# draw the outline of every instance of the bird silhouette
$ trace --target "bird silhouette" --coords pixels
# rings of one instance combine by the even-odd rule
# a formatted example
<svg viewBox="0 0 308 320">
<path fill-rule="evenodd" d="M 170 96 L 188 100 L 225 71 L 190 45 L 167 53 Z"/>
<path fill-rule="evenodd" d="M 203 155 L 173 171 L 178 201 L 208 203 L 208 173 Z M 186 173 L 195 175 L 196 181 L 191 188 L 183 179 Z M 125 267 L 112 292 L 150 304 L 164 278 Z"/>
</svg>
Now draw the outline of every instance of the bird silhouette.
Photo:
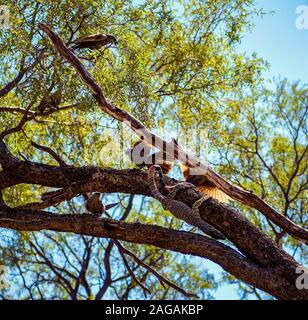
<svg viewBox="0 0 308 320">
<path fill-rule="evenodd" d="M 43 112 L 46 110 L 54 110 L 58 109 L 60 104 L 62 100 L 62 91 L 63 90 L 59 89 L 53 93 L 48 93 L 45 95 L 43 97 L 37 108 L 38 112 L 42 113 Z"/>
<path fill-rule="evenodd" d="M 86 37 L 80 38 L 73 42 L 75 44 L 71 47 L 73 50 L 86 49 L 84 48 L 93 50 L 95 49 L 99 49 L 104 46 L 111 44 L 117 44 L 117 41 L 115 37 L 111 35 L 107 34 L 94 34 Z"/>
</svg>

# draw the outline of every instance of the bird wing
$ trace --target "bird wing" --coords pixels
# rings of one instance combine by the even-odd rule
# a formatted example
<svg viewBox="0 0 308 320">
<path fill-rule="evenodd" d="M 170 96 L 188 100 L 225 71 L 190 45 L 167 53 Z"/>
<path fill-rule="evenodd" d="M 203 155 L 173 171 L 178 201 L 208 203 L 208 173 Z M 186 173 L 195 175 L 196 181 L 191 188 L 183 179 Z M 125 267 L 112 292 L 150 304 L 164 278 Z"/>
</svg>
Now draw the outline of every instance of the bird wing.
<svg viewBox="0 0 308 320">
<path fill-rule="evenodd" d="M 198 188 L 199 191 L 208 195 L 223 203 L 228 203 L 231 198 L 221 190 L 219 188 L 215 187 L 205 186 L 203 185 L 199 187 Z"/>
<path fill-rule="evenodd" d="M 191 175 L 189 174 L 189 170 L 190 168 L 184 165 L 181 166 L 181 167 L 184 177 L 186 181 L 195 185 L 198 189 L 200 191 L 216 199 L 221 202 L 226 203 L 231 199 L 230 197 L 218 188 L 216 187 L 214 183 L 209 180 L 205 175 Z"/>
<path fill-rule="evenodd" d="M 81 38 L 80 38 L 73 42 L 75 43 L 78 44 L 85 42 L 96 42 L 96 41 L 101 39 L 102 35 L 100 34 L 94 34 Z"/>
</svg>

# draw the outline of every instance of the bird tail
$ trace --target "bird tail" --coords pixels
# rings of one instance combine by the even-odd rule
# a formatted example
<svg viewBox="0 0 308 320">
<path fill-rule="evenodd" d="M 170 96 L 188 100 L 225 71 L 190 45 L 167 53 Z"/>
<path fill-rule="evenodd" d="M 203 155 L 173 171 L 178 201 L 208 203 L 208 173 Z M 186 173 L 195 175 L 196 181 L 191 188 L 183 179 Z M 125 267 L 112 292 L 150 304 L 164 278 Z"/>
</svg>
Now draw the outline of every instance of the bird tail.
<svg viewBox="0 0 308 320">
<path fill-rule="evenodd" d="M 111 209 L 112 208 L 119 204 L 120 203 L 111 203 L 113 204 L 108 204 L 105 206 L 105 210 Z"/>
</svg>

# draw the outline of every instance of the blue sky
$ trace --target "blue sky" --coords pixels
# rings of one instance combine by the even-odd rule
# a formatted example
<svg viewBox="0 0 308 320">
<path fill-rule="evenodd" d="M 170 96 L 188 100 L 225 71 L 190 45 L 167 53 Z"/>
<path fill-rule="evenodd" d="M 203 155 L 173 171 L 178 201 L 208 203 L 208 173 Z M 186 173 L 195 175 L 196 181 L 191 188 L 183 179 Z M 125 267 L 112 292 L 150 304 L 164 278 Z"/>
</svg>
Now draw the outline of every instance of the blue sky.
<svg viewBox="0 0 308 320">
<path fill-rule="evenodd" d="M 298 16 L 296 13 L 297 6 L 302 5 L 308 6 L 308 0 L 256 0 L 257 7 L 263 7 L 267 12 L 274 11 L 274 13 L 260 17 L 254 19 L 255 26 L 252 31 L 246 33 L 239 48 L 240 51 L 250 53 L 257 52 L 258 56 L 268 61 L 271 65 L 270 70 L 265 74 L 269 78 L 281 76 L 286 77 L 291 80 L 301 80 L 308 83 L 308 29 L 298 30 L 295 23 Z"/>
<path fill-rule="evenodd" d="M 308 83 L 308 29 L 298 30 L 295 23 L 297 18 L 296 9 L 297 5 L 304 5 L 308 6 L 308 0 L 256 0 L 257 7 L 262 7 L 267 12 L 274 11 L 274 13 L 260 17 L 255 17 L 254 22 L 255 26 L 251 31 L 246 33 L 237 51 L 249 53 L 256 52 L 260 58 L 264 59 L 270 63 L 270 68 L 265 75 L 269 79 L 281 77 L 285 77 L 291 80 L 300 80 L 304 83 Z M 215 299 L 239 299 L 234 286 L 226 284 L 220 287 L 215 294 Z M 220 272 L 221 268 L 207 260 L 206 267 L 212 272 Z"/>
</svg>

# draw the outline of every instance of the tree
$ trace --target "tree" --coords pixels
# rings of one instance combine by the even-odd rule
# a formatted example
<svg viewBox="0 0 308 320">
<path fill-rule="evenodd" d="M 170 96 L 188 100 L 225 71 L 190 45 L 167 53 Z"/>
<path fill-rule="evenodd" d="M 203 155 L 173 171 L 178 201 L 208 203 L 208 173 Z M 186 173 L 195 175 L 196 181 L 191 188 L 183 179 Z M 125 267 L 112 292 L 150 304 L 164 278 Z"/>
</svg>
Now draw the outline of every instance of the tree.
<svg viewBox="0 0 308 320">
<path fill-rule="evenodd" d="M 283 139 L 276 132 L 270 146 L 262 139 L 255 141 L 266 128 L 262 121 L 266 114 L 256 107 L 256 95 L 246 96 L 248 88 L 258 88 L 261 70 L 267 65 L 255 56 L 248 58 L 235 53 L 234 48 L 251 15 L 258 13 L 249 1 L 195 1 L 188 6 L 179 1 L 175 4 L 168 1 L 140 3 L 113 1 L 107 2 L 47 1 L 42 4 L 35 1 L 18 1 L 11 5 L 11 30 L 2 31 L 3 86 L 0 90 L 1 103 L 0 144 L 0 188 L 1 192 L 0 227 L 16 230 L 13 235 L 4 231 L 2 260 L 8 261 L 19 288 L 18 298 L 54 298 L 87 299 L 113 297 L 125 299 L 140 296 L 140 290 L 149 298 L 171 298 L 189 296 L 196 292 L 203 297 L 211 295 L 207 289 L 217 287 L 211 275 L 199 272 L 197 265 L 174 253 L 162 254 L 165 249 L 212 260 L 238 279 L 277 298 L 307 299 L 306 291 L 295 288 L 297 262 L 265 234 L 270 225 L 278 243 L 286 231 L 290 235 L 286 241 L 302 248 L 295 238 L 307 243 L 307 231 L 299 226 L 305 224 L 303 195 L 306 151 L 300 131 L 305 126 L 304 113 L 306 90 L 298 90 L 289 96 L 284 86 L 280 96 L 287 98 L 273 114 L 273 121 L 285 118 L 292 123 L 293 140 Z M 173 126 L 174 121 L 179 122 L 185 130 L 211 128 L 208 138 L 213 160 L 219 155 L 222 173 L 242 187 L 237 188 L 176 145 L 177 155 L 185 155 L 190 165 L 197 166 L 216 185 L 234 199 L 246 205 L 235 205 L 240 211 L 210 199 L 200 207 L 200 216 L 224 234 L 228 240 L 226 244 L 196 233 L 176 231 L 182 224 L 147 198 L 137 196 L 128 198 L 120 194 L 151 196 L 145 170 L 129 169 L 114 148 L 126 146 L 132 129 L 138 137 L 141 128 L 151 143 L 153 135 L 152 128 Z M 83 200 L 77 196 L 88 192 L 117 193 L 121 204 L 109 218 L 100 219 L 83 213 Z M 83 51 L 75 56 L 68 46 L 77 38 L 93 33 L 95 31 L 116 35 L 118 46 L 99 51 Z M 298 169 L 294 174 L 291 163 L 287 163 L 290 188 L 281 172 L 264 158 L 263 153 L 273 161 L 284 163 L 283 142 L 288 146 L 293 143 Z M 284 212 L 277 197 L 258 196 L 262 182 L 266 193 L 280 183 L 287 196 Z M 176 198 L 190 206 L 202 196 L 197 190 L 180 190 Z M 60 200 L 38 201 L 38 197 L 50 188 L 59 188 L 65 191 Z M 274 175 L 257 180 L 256 184 L 247 184 L 245 178 L 254 169 L 253 178 L 263 170 L 273 171 Z M 46 97 L 56 94 L 59 105 L 52 108 L 38 108 Z M 254 143 L 253 154 L 236 146 L 244 142 L 246 149 Z M 227 152 L 240 158 L 236 163 L 228 161 Z M 285 216 L 298 211 L 294 223 Z M 264 222 L 252 207 L 267 216 Z M 119 131 L 124 121 L 131 127 Z M 6 289 L 2 291 L 3 298 L 11 295 Z M 249 222 L 240 212 L 245 213 L 254 223 Z M 167 185 L 175 182 L 165 177 Z M 266 201 L 284 214 L 267 205 Z M 299 112 L 290 120 L 294 110 Z M 37 231 L 30 234 L 19 231 Z M 74 232 L 75 236 L 61 232 Z"/>
<path fill-rule="evenodd" d="M 305 140 L 307 133 L 307 85 L 302 85 L 298 82 L 291 83 L 284 79 L 271 85 L 272 89 L 261 88 L 252 92 L 246 99 L 245 103 L 249 105 L 251 111 L 248 111 L 235 101 L 231 102 L 236 105 L 239 111 L 237 115 L 236 125 L 227 129 L 225 135 L 213 142 L 219 155 L 218 160 L 215 164 L 224 175 L 237 185 L 247 190 L 254 190 L 261 198 L 270 203 L 284 215 L 299 225 L 307 226 L 307 164 L 307 146 Z M 255 211 L 241 205 L 240 210 L 264 232 L 268 235 L 281 247 L 301 261 L 306 262 L 307 247 L 290 236 L 282 229 L 277 227 L 268 219 L 261 219 Z M 230 146 L 225 150 L 220 147 L 224 144 Z"/>
</svg>

